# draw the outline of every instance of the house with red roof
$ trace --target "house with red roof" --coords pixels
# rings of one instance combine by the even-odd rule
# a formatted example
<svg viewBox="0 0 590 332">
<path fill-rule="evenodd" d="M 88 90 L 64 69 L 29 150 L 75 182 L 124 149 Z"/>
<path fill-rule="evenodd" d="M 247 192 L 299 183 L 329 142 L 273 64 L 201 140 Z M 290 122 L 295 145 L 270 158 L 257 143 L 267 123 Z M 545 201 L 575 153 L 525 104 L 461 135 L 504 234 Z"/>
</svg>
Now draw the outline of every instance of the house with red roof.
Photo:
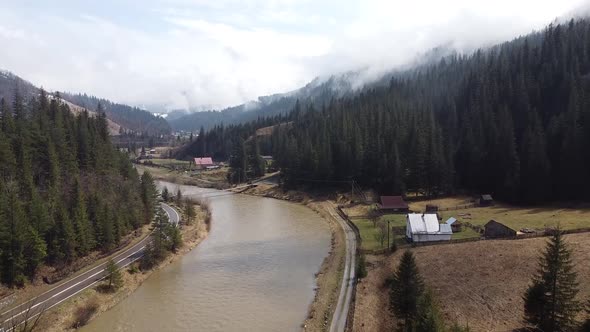
<svg viewBox="0 0 590 332">
<path fill-rule="evenodd" d="M 409 210 L 409 206 L 404 200 L 402 196 L 381 196 L 381 203 L 379 207 L 382 212 L 386 212 L 393 213 L 391 212 L 400 213 L 407 213 Z"/>
<path fill-rule="evenodd" d="M 211 157 L 196 157 L 198 158 L 194 158 L 194 162 L 197 169 L 205 169 L 208 167 L 214 166 L 215 165 Z"/>
</svg>

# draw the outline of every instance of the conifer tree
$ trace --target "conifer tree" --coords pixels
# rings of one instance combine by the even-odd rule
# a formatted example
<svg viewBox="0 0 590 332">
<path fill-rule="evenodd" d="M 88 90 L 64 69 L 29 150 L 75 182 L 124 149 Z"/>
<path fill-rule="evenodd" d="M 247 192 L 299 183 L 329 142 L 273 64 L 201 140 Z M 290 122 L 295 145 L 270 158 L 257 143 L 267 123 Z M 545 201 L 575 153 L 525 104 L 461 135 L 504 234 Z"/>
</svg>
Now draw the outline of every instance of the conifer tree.
<svg viewBox="0 0 590 332">
<path fill-rule="evenodd" d="M 390 298 L 390 308 L 400 321 L 400 329 L 403 331 L 412 331 L 415 327 L 416 319 L 419 309 L 418 302 L 424 291 L 424 285 L 416 264 L 414 256 L 409 250 L 403 254 L 398 267 L 392 278 L 389 294 Z"/>
<path fill-rule="evenodd" d="M 428 289 L 426 289 L 418 301 L 418 313 L 416 319 L 415 331 L 426 332 L 445 332 L 445 328 L 441 313 L 434 299 L 432 292 Z"/>
<path fill-rule="evenodd" d="M 191 225 L 194 220 L 196 216 L 196 210 L 195 212 L 194 204 L 191 200 L 187 198 L 184 203 L 184 210 L 186 218 L 186 223 L 187 225 Z"/>
<path fill-rule="evenodd" d="M 578 292 L 577 274 L 574 269 L 574 265 L 571 258 L 571 250 L 564 239 L 559 228 L 549 240 L 543 254 L 540 258 L 537 274 L 533 279 L 532 284 L 525 293 L 524 298 L 525 320 L 532 325 L 543 331 L 550 332 L 572 331 L 576 324 L 576 316 L 581 309 L 581 304 L 576 299 Z"/>
<path fill-rule="evenodd" d="M 123 281 L 121 273 L 119 269 L 115 263 L 111 258 L 107 263 L 105 270 L 106 272 L 106 276 L 107 286 L 111 291 L 115 291 L 121 287 L 123 283 Z"/>
</svg>

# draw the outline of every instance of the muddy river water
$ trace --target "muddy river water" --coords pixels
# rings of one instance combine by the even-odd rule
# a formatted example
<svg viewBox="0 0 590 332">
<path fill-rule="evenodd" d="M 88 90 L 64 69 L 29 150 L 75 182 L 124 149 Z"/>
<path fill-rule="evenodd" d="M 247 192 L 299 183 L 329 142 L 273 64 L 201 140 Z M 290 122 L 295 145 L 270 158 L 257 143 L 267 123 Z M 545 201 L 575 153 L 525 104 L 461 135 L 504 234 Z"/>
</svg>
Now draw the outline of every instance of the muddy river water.
<svg viewBox="0 0 590 332">
<path fill-rule="evenodd" d="M 327 223 L 317 214 L 304 206 L 274 199 L 234 194 L 230 195 L 220 191 L 160 182 L 160 186 L 167 186 L 170 192 L 175 193 L 179 187 L 184 195 L 202 195 L 209 198 L 212 210 L 212 228 L 208 237 L 196 248 L 177 261 L 154 273 L 133 293 L 112 309 L 98 317 L 82 330 L 86 332 L 97 331 L 299 331 L 314 295 L 315 275 L 329 251 L 331 235 Z"/>
</svg>

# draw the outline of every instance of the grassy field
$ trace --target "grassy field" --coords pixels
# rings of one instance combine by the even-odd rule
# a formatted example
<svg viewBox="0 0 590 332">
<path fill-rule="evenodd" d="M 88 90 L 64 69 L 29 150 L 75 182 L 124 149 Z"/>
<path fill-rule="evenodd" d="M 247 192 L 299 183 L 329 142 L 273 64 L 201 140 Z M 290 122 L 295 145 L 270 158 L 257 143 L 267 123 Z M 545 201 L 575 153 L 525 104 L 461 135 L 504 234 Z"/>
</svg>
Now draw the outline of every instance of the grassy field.
<svg viewBox="0 0 590 332">
<path fill-rule="evenodd" d="M 156 165 L 170 167 L 186 169 L 188 169 L 190 165 L 190 162 L 188 161 L 172 159 L 147 159 L 146 162 L 150 162 Z"/>
<path fill-rule="evenodd" d="M 577 229 L 590 227 L 590 208 L 586 207 L 568 208 L 561 206 L 531 207 L 532 208 L 504 205 L 498 205 L 490 207 L 482 207 L 453 211 L 445 211 L 441 212 L 444 221 L 450 217 L 454 217 L 464 222 L 469 222 L 475 225 L 483 225 L 492 219 L 505 224 L 510 227 L 518 231 L 523 228 L 540 229 L 544 229 L 548 227 L 554 227 L 559 224 L 562 229 Z"/>
<path fill-rule="evenodd" d="M 362 243 L 361 248 L 367 250 L 377 250 L 385 248 L 387 245 L 387 240 L 386 238 L 382 247 L 381 242 L 378 236 L 380 233 L 379 227 L 374 227 L 373 222 L 368 219 L 355 219 L 357 218 L 351 220 L 359 229 Z M 402 214 L 391 214 L 380 217 L 379 221 L 387 223 L 389 219 L 389 227 L 405 227 L 406 221 L 406 216 Z M 390 233 L 390 240 L 395 240 L 398 244 L 405 243 L 404 235 Z"/>
<path fill-rule="evenodd" d="M 458 206 L 474 203 L 472 198 L 467 196 L 457 196 L 455 197 L 449 197 L 431 200 L 420 201 L 414 202 L 409 202 L 409 206 L 411 211 L 422 212 L 426 210 L 426 205 L 431 204 L 439 206 L 441 208 L 452 208 Z"/>
<path fill-rule="evenodd" d="M 490 240 L 439 246 L 428 246 L 411 249 L 415 255 L 419 270 L 427 286 L 431 288 L 447 322 L 456 321 L 463 325 L 469 324 L 471 331 L 509 331 L 522 327 L 523 309 L 522 297 L 538 267 L 538 256 L 543 250 L 548 238 L 536 238 L 521 240 Z M 360 281 L 357 288 L 353 331 L 363 332 L 392 330 L 396 323 L 388 310 L 388 293 L 385 282 L 398 265 L 403 250 L 399 250 L 393 256 L 367 256 L 368 277 Z M 577 298 L 582 302 L 590 298 L 590 264 L 586 264 L 590 258 L 590 234 L 583 233 L 564 236 L 573 252 L 572 257 L 578 276 L 580 292 Z"/>
</svg>

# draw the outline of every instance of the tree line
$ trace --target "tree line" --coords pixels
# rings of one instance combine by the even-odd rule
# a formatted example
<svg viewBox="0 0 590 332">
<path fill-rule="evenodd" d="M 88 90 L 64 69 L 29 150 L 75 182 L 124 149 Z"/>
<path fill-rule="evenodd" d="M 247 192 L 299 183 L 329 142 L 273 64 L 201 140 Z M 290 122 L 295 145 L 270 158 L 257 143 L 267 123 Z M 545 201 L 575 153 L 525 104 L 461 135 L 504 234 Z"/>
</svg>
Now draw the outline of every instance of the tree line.
<svg viewBox="0 0 590 332">
<path fill-rule="evenodd" d="M 108 252 L 116 247 L 124 236 L 143 225 L 152 221 L 156 205 L 154 180 L 146 173 L 140 178 L 127 156 L 114 148 L 110 141 L 106 116 L 101 106 L 97 106 L 97 117 L 90 117 L 86 111 L 74 116 L 68 106 L 41 90 L 37 97 L 25 100 L 17 89 L 11 102 L 0 99 L 0 280 L 7 285 L 23 285 L 27 279 L 34 279 L 40 264 L 62 267 L 95 250 Z"/>
<path fill-rule="evenodd" d="M 270 136 L 259 138 L 258 143 L 263 154 L 272 154 L 282 172 L 286 184 L 296 184 L 303 180 L 355 180 L 361 185 L 389 194 L 419 193 L 429 196 L 455 193 L 460 190 L 481 193 L 490 193 L 505 201 L 527 203 L 588 198 L 590 194 L 586 189 L 590 183 L 590 151 L 586 148 L 590 139 L 590 20 L 582 19 L 564 24 L 552 24 L 543 30 L 470 55 L 452 55 L 435 62 L 393 75 L 389 86 L 366 89 L 358 94 L 317 105 L 304 101 L 298 102 L 290 113 L 240 125 L 218 126 L 201 135 L 183 151 L 182 155 L 208 154 L 222 160 L 228 160 L 239 138 L 246 141 L 261 127 L 281 124 L 289 124 L 275 127 Z"/>
</svg>

